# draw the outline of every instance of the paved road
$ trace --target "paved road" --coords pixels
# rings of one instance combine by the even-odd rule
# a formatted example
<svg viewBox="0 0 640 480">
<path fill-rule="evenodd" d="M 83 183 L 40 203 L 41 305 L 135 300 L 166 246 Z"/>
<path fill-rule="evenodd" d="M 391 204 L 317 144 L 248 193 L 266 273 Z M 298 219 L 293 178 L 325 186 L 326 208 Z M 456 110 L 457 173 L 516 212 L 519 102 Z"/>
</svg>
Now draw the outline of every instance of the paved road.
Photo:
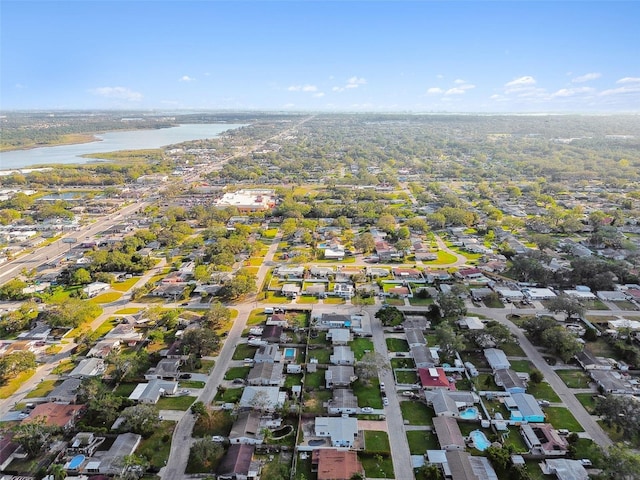
<svg viewBox="0 0 640 480">
<path fill-rule="evenodd" d="M 380 381 L 385 382 L 387 397 L 389 401 L 389 405 L 385 407 L 385 411 L 391 450 L 391 455 L 396 479 L 409 480 L 414 478 L 414 474 L 411 462 L 410 453 L 407 437 L 404 430 L 404 422 L 400 407 L 400 403 L 395 388 L 395 380 L 392 372 L 389 368 L 379 372 Z M 374 350 L 386 359 L 388 358 L 388 353 L 382 324 L 380 320 L 374 317 L 379 308 L 379 306 L 369 306 L 364 309 L 369 318 L 373 336 Z"/>
<path fill-rule="evenodd" d="M 531 343 L 526 337 L 520 328 L 507 319 L 508 312 L 502 311 L 495 309 L 470 307 L 468 309 L 469 313 L 477 313 L 493 319 L 508 327 L 513 335 L 517 338 L 517 342 L 534 366 L 543 373 L 545 379 L 559 396 L 563 403 L 571 412 L 592 440 L 597 444 L 603 447 L 613 444 L 610 439 L 600 426 L 576 398 L 574 394 L 559 377 L 551 366 L 549 366 L 540 353 Z"/>
<path fill-rule="evenodd" d="M 219 385 L 221 384 L 236 347 L 246 326 L 247 321 L 252 309 L 257 306 L 257 302 L 246 301 L 239 305 L 232 307 L 237 309 L 239 313 L 233 325 L 226 338 L 207 381 L 198 398 L 206 405 L 210 404 L 215 396 Z M 175 427 L 168 461 L 166 467 L 161 470 L 160 475 L 162 479 L 171 480 L 183 478 L 188 460 L 190 447 L 193 442 L 191 435 L 195 422 L 195 417 L 189 413 L 182 417 Z M 258 289 L 262 284 L 269 270 L 269 265 L 273 258 L 281 237 L 279 234 L 273 241 L 257 274 Z"/>
</svg>

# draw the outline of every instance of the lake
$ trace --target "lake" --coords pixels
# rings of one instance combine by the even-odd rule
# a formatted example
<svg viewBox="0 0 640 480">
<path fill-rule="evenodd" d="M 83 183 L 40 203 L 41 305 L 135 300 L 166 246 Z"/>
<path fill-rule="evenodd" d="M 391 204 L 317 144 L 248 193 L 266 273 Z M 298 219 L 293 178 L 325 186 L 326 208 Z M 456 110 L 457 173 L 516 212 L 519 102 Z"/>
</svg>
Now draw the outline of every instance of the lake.
<svg viewBox="0 0 640 480">
<path fill-rule="evenodd" d="M 100 141 L 81 144 L 54 146 L 4 152 L 0 153 L 0 170 L 16 169 L 48 164 L 79 164 L 95 161 L 95 159 L 83 158 L 79 155 L 128 150 L 153 149 L 182 142 L 216 137 L 223 132 L 245 126 L 238 124 L 186 124 L 173 127 L 160 129 L 110 132 L 95 135 Z"/>
</svg>

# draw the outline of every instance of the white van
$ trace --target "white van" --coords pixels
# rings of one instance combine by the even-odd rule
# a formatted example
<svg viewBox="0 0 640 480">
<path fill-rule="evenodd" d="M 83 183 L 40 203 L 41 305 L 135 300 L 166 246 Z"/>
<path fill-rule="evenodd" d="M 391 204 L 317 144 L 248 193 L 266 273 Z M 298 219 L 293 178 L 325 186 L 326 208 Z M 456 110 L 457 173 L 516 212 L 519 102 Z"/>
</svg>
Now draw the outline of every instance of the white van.
<svg viewBox="0 0 640 480">
<path fill-rule="evenodd" d="M 265 307 L 264 312 L 266 314 L 273 314 L 274 312 L 274 308 L 272 307 Z"/>
</svg>

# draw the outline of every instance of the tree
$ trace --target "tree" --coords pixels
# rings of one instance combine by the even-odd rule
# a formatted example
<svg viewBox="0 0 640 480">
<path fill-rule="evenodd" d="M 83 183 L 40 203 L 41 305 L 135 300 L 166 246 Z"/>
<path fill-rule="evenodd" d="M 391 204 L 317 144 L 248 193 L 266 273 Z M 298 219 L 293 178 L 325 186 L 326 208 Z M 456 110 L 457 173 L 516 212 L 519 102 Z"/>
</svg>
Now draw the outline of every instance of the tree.
<svg viewBox="0 0 640 480">
<path fill-rule="evenodd" d="M 92 280 L 90 272 L 83 268 L 79 268 L 72 272 L 69 282 L 72 285 L 85 285 L 91 283 Z"/>
<path fill-rule="evenodd" d="M 14 278 L 6 283 L 0 287 L 0 300 L 24 300 L 29 296 L 22 291 L 28 286 L 26 282 L 18 278 Z"/>
<path fill-rule="evenodd" d="M 237 299 L 256 290 L 256 275 L 247 270 L 241 269 L 236 274 L 234 278 L 228 283 L 223 286 L 220 291 L 220 296 L 224 298 L 233 299 Z"/>
<path fill-rule="evenodd" d="M 566 363 L 574 356 L 582 350 L 583 346 L 573 334 L 560 326 L 557 326 L 553 328 L 545 331 L 541 334 L 541 343 L 546 347 L 550 349 Z"/>
<path fill-rule="evenodd" d="M 502 447 L 489 446 L 486 450 L 487 456 L 496 470 L 499 472 L 505 472 L 510 462 L 511 451 L 508 448 Z"/>
<path fill-rule="evenodd" d="M 373 236 L 370 232 L 366 232 L 362 234 L 355 240 L 354 245 L 357 250 L 362 252 L 365 254 L 372 252 L 375 248 L 375 240 Z"/>
<path fill-rule="evenodd" d="M 511 340 L 512 336 L 511 332 L 508 327 L 495 321 L 488 321 L 485 326 L 484 332 L 492 337 L 496 344 L 502 344 Z"/>
<path fill-rule="evenodd" d="M 595 409 L 595 414 L 601 416 L 605 423 L 610 426 L 614 426 L 618 429 L 623 431 L 625 436 L 629 438 L 633 438 L 640 434 L 640 404 L 630 397 L 614 395 L 608 395 L 604 398 L 597 398 Z"/>
<path fill-rule="evenodd" d="M 4 384 L 7 380 L 16 376 L 20 373 L 35 368 L 37 365 L 35 353 L 28 351 L 17 351 L 0 357 L 0 382 Z"/>
<path fill-rule="evenodd" d="M 134 454 L 124 456 L 122 463 L 123 470 L 121 474 L 117 477 L 121 480 L 137 480 L 143 476 L 149 466 L 149 461 L 145 457 Z"/>
<path fill-rule="evenodd" d="M 193 414 L 197 417 L 208 415 L 208 413 L 207 409 L 205 405 L 202 401 L 197 401 L 192 404 L 192 405 L 190 409 L 192 414 Z"/>
<path fill-rule="evenodd" d="M 575 316 L 579 317 L 584 316 L 585 308 L 579 299 L 565 294 L 561 294 L 549 300 L 547 306 L 551 312 L 558 313 L 562 312 L 566 314 L 567 320 Z"/>
<path fill-rule="evenodd" d="M 533 369 L 530 374 L 530 381 L 534 384 L 541 384 L 544 379 L 544 377 L 541 371 L 537 369 Z"/>
<path fill-rule="evenodd" d="M 53 480 L 65 480 L 67 477 L 67 472 L 63 465 L 61 464 L 53 463 L 49 468 L 49 473 L 53 476 Z"/>
<path fill-rule="evenodd" d="M 464 342 L 462 337 L 454 332 L 453 328 L 447 324 L 441 324 L 435 328 L 435 336 L 441 351 L 443 352 L 445 357 L 450 359 L 454 357 L 456 352 L 464 349 Z"/>
<path fill-rule="evenodd" d="M 619 444 L 616 444 L 609 447 L 606 452 L 606 457 L 603 463 L 603 472 L 604 478 L 614 480 L 637 480 L 640 476 L 640 455 L 629 449 Z"/>
<path fill-rule="evenodd" d="M 52 305 L 46 315 L 47 321 L 51 326 L 69 326 L 76 327 L 81 324 L 94 319 L 102 312 L 101 308 L 97 305 L 93 303 L 84 301 L 80 299 L 70 297 Z"/>
<path fill-rule="evenodd" d="M 464 300 L 453 292 L 448 293 L 443 293 L 439 294 L 436 300 L 440 308 L 442 317 L 456 319 L 466 315 L 467 311 Z"/>
<path fill-rule="evenodd" d="M 426 463 L 421 467 L 419 468 L 420 478 L 431 480 L 442 480 L 443 478 L 442 471 L 437 464 L 430 464 Z"/>
<path fill-rule="evenodd" d="M 355 367 L 356 373 L 360 379 L 366 382 L 373 378 L 377 378 L 379 372 L 385 371 L 389 370 L 389 364 L 388 360 L 378 353 L 373 351 L 369 351 L 364 354 L 359 361 L 356 362 Z"/>
<path fill-rule="evenodd" d="M 198 358 L 208 355 L 217 350 L 220 340 L 217 334 L 213 330 L 206 328 L 196 328 L 186 330 L 182 337 L 182 345 L 183 353 L 194 355 Z"/>
<path fill-rule="evenodd" d="M 57 429 L 58 428 L 46 426 L 44 418 L 39 417 L 27 423 L 23 422 L 13 428 L 13 441 L 22 447 L 28 457 L 33 457 L 43 450 Z"/>
<path fill-rule="evenodd" d="M 206 280 L 210 278 L 210 274 L 209 269 L 207 265 L 197 265 L 194 269 L 194 279 L 201 282 Z"/>
<path fill-rule="evenodd" d="M 208 471 L 212 470 L 222 457 L 224 453 L 224 450 L 219 442 L 215 442 L 209 438 L 196 440 L 193 444 L 190 451 L 190 460 L 193 460 L 193 463 L 199 467 L 197 471 Z"/>
<path fill-rule="evenodd" d="M 374 318 L 380 319 L 382 324 L 385 326 L 394 326 L 401 325 L 404 319 L 403 313 L 395 306 L 386 306 L 377 311 Z"/>
<path fill-rule="evenodd" d="M 210 328 L 217 328 L 225 324 L 231 320 L 231 310 L 225 306 L 221 302 L 215 301 L 211 303 L 209 310 L 208 310 L 203 317 L 205 324 Z"/>
<path fill-rule="evenodd" d="M 394 216 L 390 214 L 382 214 L 379 218 L 377 223 L 377 227 L 382 230 L 390 234 L 394 232 L 396 228 L 396 220 Z"/>
<path fill-rule="evenodd" d="M 160 421 L 158 413 L 158 409 L 155 405 L 145 404 L 140 404 L 125 408 L 120 415 L 124 420 L 122 426 L 124 430 L 139 434 L 145 437 L 149 436 L 158 428 Z"/>
</svg>

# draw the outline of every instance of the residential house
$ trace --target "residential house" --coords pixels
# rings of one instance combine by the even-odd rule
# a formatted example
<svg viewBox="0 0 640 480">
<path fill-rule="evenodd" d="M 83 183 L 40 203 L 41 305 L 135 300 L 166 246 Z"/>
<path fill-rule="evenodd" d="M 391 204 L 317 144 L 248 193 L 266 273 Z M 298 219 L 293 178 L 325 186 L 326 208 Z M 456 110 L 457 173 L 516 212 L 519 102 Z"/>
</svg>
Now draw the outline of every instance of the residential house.
<svg viewBox="0 0 640 480">
<path fill-rule="evenodd" d="M 589 375 L 602 391 L 609 394 L 626 394 L 633 395 L 639 393 L 638 388 L 625 379 L 628 378 L 619 372 L 598 370 L 590 370 Z"/>
<path fill-rule="evenodd" d="M 304 278 L 305 268 L 304 266 L 282 266 L 277 269 L 277 273 L 278 278 L 285 280 L 300 280 Z"/>
<path fill-rule="evenodd" d="M 358 458 L 357 452 L 350 450 L 322 449 L 315 449 L 312 454 L 312 469 L 317 471 L 317 480 L 351 480 L 355 475 L 360 474 L 364 476 L 364 469 Z"/>
<path fill-rule="evenodd" d="M 447 469 L 450 473 L 451 480 L 498 480 L 497 475 L 490 462 L 487 457 L 472 456 L 467 452 L 455 450 L 455 451 L 446 451 Z"/>
<path fill-rule="evenodd" d="M 288 298 L 295 298 L 299 295 L 301 294 L 301 286 L 297 284 L 291 283 L 287 283 L 283 285 L 282 284 L 281 293 L 282 295 Z"/>
<path fill-rule="evenodd" d="M 313 278 L 320 279 L 327 279 L 329 276 L 334 274 L 334 270 L 333 267 L 327 266 L 328 267 L 320 266 L 315 266 L 310 268 L 309 273 Z"/>
<path fill-rule="evenodd" d="M 79 378 L 69 378 L 64 380 L 61 384 L 56 387 L 48 394 L 46 398 L 48 402 L 68 403 L 66 404 L 76 403 L 78 390 L 82 382 Z"/>
<path fill-rule="evenodd" d="M 504 369 L 510 369 L 511 365 L 506 355 L 503 350 L 493 348 L 489 348 L 484 350 L 484 355 L 490 367 L 493 371 Z"/>
<path fill-rule="evenodd" d="M 0 438 L 0 472 L 4 471 L 14 459 L 20 447 L 20 445 L 12 441 L 13 435 L 12 433 L 8 433 Z"/>
<path fill-rule="evenodd" d="M 333 353 L 330 357 L 330 362 L 335 365 L 354 365 L 355 361 L 354 353 L 349 346 L 333 346 Z"/>
<path fill-rule="evenodd" d="M 423 368 L 424 369 L 435 367 L 439 362 L 434 356 L 432 350 L 425 345 L 418 345 L 410 347 L 411 356 L 413 359 L 417 369 Z"/>
<path fill-rule="evenodd" d="M 326 337 L 328 341 L 330 339 L 333 346 L 347 345 L 353 339 L 352 334 L 350 330 L 346 328 L 332 328 L 328 330 Z"/>
<path fill-rule="evenodd" d="M 432 418 L 433 425 L 440 447 L 445 450 L 465 450 L 465 441 L 455 418 L 442 416 Z"/>
<path fill-rule="evenodd" d="M 69 456 L 81 454 L 89 457 L 93 456 L 98 447 L 105 441 L 105 437 L 96 436 L 93 432 L 78 432 L 71 440 L 66 452 Z"/>
<path fill-rule="evenodd" d="M 443 368 L 431 367 L 433 368 L 418 368 L 418 375 L 423 389 L 427 390 L 439 388 L 448 389 L 455 389 L 455 385 L 450 383 Z"/>
<path fill-rule="evenodd" d="M 258 445 L 263 444 L 264 436 L 260 427 L 260 412 L 253 410 L 247 410 L 239 413 L 237 418 L 233 425 L 229 435 L 229 442 L 232 444 L 243 444 Z"/>
<path fill-rule="evenodd" d="M 143 377 L 148 380 L 156 379 L 171 380 L 176 380 L 180 374 L 179 368 L 181 363 L 179 359 L 166 358 L 159 361 L 156 367 L 149 368 Z"/>
<path fill-rule="evenodd" d="M 325 372 L 325 378 L 326 388 L 347 387 L 357 379 L 353 366 L 335 365 L 329 366 Z"/>
<path fill-rule="evenodd" d="M 604 360 L 597 357 L 587 350 L 583 350 L 576 354 L 575 357 L 577 361 L 582 367 L 584 369 L 588 371 L 595 370 L 612 370 L 612 365 Z"/>
<path fill-rule="evenodd" d="M 276 363 L 281 361 L 281 353 L 279 349 L 278 345 L 270 344 L 265 345 L 261 345 L 256 352 L 254 356 L 254 363 Z"/>
<path fill-rule="evenodd" d="M 336 388 L 338 389 L 333 389 L 332 396 L 327 405 L 329 415 L 355 414 L 358 413 L 359 408 L 357 398 L 351 389 L 347 388 Z"/>
<path fill-rule="evenodd" d="M 174 381 L 159 379 L 152 379 L 147 383 L 141 383 L 137 385 L 133 392 L 129 395 L 128 399 L 141 403 L 156 404 L 160 397 L 167 395 L 176 395 L 178 388 L 178 382 Z"/>
<path fill-rule="evenodd" d="M 279 325 L 267 325 L 263 327 L 261 335 L 260 335 L 262 339 L 269 343 L 280 343 L 283 339 L 282 340 L 283 332 L 283 327 Z"/>
<path fill-rule="evenodd" d="M 105 359 L 112 351 L 117 353 L 120 349 L 120 340 L 116 339 L 106 339 L 98 342 L 91 348 L 87 354 L 87 357 L 95 357 Z"/>
<path fill-rule="evenodd" d="M 130 323 L 120 323 L 104 336 L 104 340 L 119 340 L 121 343 L 131 347 L 136 345 L 138 342 L 142 341 L 144 337 L 143 333 L 135 329 L 134 325 Z"/>
<path fill-rule="evenodd" d="M 125 471 L 124 463 L 125 457 L 132 455 L 140 444 L 142 436 L 132 433 L 124 433 L 119 435 L 106 453 L 94 461 L 86 464 L 85 469 L 86 473 L 99 473 L 105 475 L 120 475 Z"/>
<path fill-rule="evenodd" d="M 220 464 L 217 470 L 217 478 L 220 480 L 248 480 L 258 478 L 259 470 L 257 463 L 253 462 L 253 457 L 255 446 L 246 444 L 232 444 L 227 451 Z"/>
<path fill-rule="evenodd" d="M 546 459 L 545 462 L 540 464 L 542 471 L 544 475 L 554 475 L 559 480 L 588 480 L 589 476 L 587 471 L 579 460 L 563 459 Z"/>
<path fill-rule="evenodd" d="M 110 289 L 110 284 L 102 282 L 92 282 L 82 289 L 83 293 L 84 293 L 90 298 L 97 296 L 97 295 L 106 291 Z"/>
<path fill-rule="evenodd" d="M 317 323 L 317 327 L 326 329 L 343 328 L 349 328 L 351 324 L 351 316 L 349 315 L 330 313 L 323 313 Z"/>
<path fill-rule="evenodd" d="M 510 412 L 512 421 L 519 422 L 544 423 L 545 419 L 545 416 L 537 401 L 533 395 L 522 393 L 516 393 L 504 398 L 504 404 Z"/>
<path fill-rule="evenodd" d="M 425 279 L 421 271 L 417 269 L 405 268 L 393 268 L 392 273 L 394 280 L 402 282 L 420 283 L 424 283 Z"/>
<path fill-rule="evenodd" d="M 352 284 L 346 283 L 335 283 L 334 285 L 333 294 L 338 297 L 343 298 L 349 299 L 353 297 L 355 290 Z"/>
<path fill-rule="evenodd" d="M 494 371 L 494 380 L 497 386 L 502 387 L 506 391 L 510 393 L 526 393 L 526 382 L 520 377 L 518 373 L 511 369 L 500 369 Z"/>
<path fill-rule="evenodd" d="M 244 388 L 243 392 L 238 404 L 241 409 L 255 409 L 268 412 L 272 412 L 283 405 L 286 400 L 286 392 L 280 392 L 279 387 L 273 386 L 252 386 L 250 385 Z"/>
<path fill-rule="evenodd" d="M 470 407 L 479 402 L 479 398 L 475 393 L 466 391 L 449 391 L 445 389 L 436 389 L 425 391 L 425 398 L 428 405 L 432 406 L 437 416 L 459 417 L 459 413 L 460 408 Z"/>
<path fill-rule="evenodd" d="M 283 364 L 277 363 L 262 362 L 260 363 L 256 363 L 251 369 L 247 377 L 247 383 L 250 385 L 265 386 L 280 386 L 284 383 L 283 370 Z"/>
<path fill-rule="evenodd" d="M 314 432 L 316 437 L 330 437 L 331 446 L 336 447 L 345 447 L 350 448 L 354 447 L 358 434 L 358 420 L 354 417 L 315 417 Z"/>
<path fill-rule="evenodd" d="M 461 329 L 474 330 L 481 330 L 485 328 L 484 324 L 479 317 L 464 317 L 456 322 Z"/>
<path fill-rule="evenodd" d="M 558 434 L 551 424 L 522 424 L 520 430 L 523 438 L 531 454 L 535 455 L 554 456 L 564 456 L 567 452 L 569 445 L 566 439 Z"/>
<path fill-rule="evenodd" d="M 79 362 L 77 366 L 68 374 L 69 377 L 76 378 L 86 378 L 98 376 L 103 374 L 106 370 L 106 366 L 103 359 L 98 358 L 85 358 Z"/>
<path fill-rule="evenodd" d="M 46 426 L 55 426 L 66 430 L 73 428 L 75 422 L 84 406 L 67 404 L 53 403 L 49 402 L 36 405 L 34 409 L 30 413 L 23 421 L 23 423 L 32 423 L 41 418 Z"/>
<path fill-rule="evenodd" d="M 427 344 L 427 342 L 423 332 L 421 329 L 405 328 L 405 334 L 409 347 L 419 346 L 423 346 Z"/>
</svg>

